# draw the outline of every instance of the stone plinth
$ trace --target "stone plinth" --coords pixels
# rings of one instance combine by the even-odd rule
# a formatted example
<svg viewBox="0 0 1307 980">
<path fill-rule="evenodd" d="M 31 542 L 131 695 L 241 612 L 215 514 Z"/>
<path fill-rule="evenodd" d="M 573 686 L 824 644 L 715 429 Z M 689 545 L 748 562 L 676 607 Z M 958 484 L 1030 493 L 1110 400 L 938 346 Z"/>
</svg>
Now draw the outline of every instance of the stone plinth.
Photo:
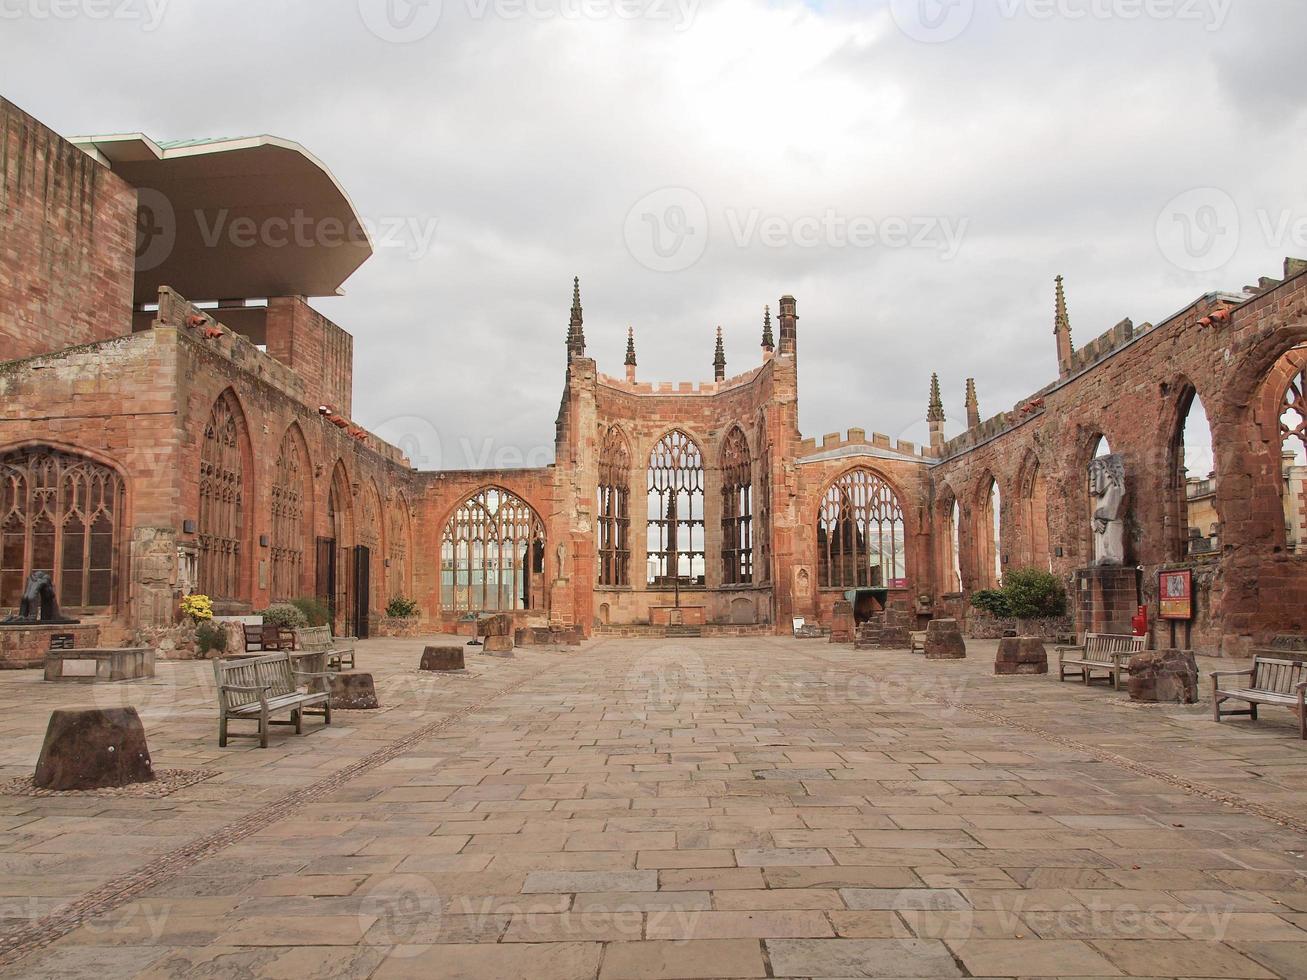
<svg viewBox="0 0 1307 980">
<path fill-rule="evenodd" d="M 994 669 L 995 675 L 1031 675 L 1048 673 L 1048 657 L 1042 639 L 1034 636 L 1006 637 L 1000 640 Z"/>
<path fill-rule="evenodd" d="M 1076 603 L 1077 630 L 1080 635 L 1089 632 L 1129 635 L 1133 632 L 1132 620 L 1140 603 L 1137 570 L 1132 567 L 1103 566 L 1082 569 L 1076 572 L 1076 594 L 1072 599 Z"/>
<path fill-rule="evenodd" d="M 457 646 L 427 646 L 423 653 L 419 669 L 426 671 L 449 671 L 465 669 L 464 648 Z"/>
<path fill-rule="evenodd" d="M 831 627 L 829 642 L 834 643 L 852 643 L 854 639 L 854 616 L 852 603 L 840 599 L 833 604 Z"/>
<path fill-rule="evenodd" d="M 421 616 L 401 617 L 382 616 L 377 619 L 374 625 L 374 634 L 379 637 L 404 638 L 415 638 L 421 634 Z"/>
<path fill-rule="evenodd" d="M 854 640 L 854 649 L 859 650 L 879 646 L 881 637 L 884 627 L 884 612 L 878 612 L 873 614 L 857 627 Z"/>
<path fill-rule="evenodd" d="M 514 641 L 512 635 L 486 635 L 484 642 L 484 652 L 489 655 L 503 657 L 513 657 Z"/>
<path fill-rule="evenodd" d="M 964 640 L 957 620 L 951 619 L 938 619 L 928 622 L 924 654 L 926 659 L 931 660 L 962 659 L 966 658 L 966 649 Z"/>
<path fill-rule="evenodd" d="M 1133 701 L 1191 704 L 1197 703 L 1198 691 L 1198 670 L 1194 655 L 1191 651 L 1169 650 L 1140 652 L 1128 661 L 1129 678 L 1127 691 Z"/>
<path fill-rule="evenodd" d="M 40 789 L 65 790 L 89 790 L 151 781 L 155 779 L 142 723 L 134 707 L 121 708 L 56 710 L 51 715 L 35 773 L 35 786 Z"/>
<path fill-rule="evenodd" d="M 916 623 L 915 615 L 907 610 L 892 607 L 885 609 L 883 623 L 878 640 L 881 649 L 908 649 L 912 646 L 910 634 L 914 631 Z"/>
<path fill-rule="evenodd" d="M 22 625 L 0 626 L 0 669 L 40 668 L 44 666 L 46 653 L 50 650 L 52 637 L 59 635 L 72 635 L 74 648 L 93 648 L 99 645 L 100 630 L 98 626 L 85 624 L 69 625 Z"/>
<path fill-rule="evenodd" d="M 142 648 L 53 650 L 46 652 L 44 664 L 44 681 L 67 681 L 87 683 L 120 681 L 155 677 L 155 649 L 147 647 Z"/>
<path fill-rule="evenodd" d="M 333 675 L 330 681 L 330 706 L 334 708 L 356 710 L 378 709 L 380 707 L 372 673 L 357 671 L 342 671 Z"/>
<path fill-rule="evenodd" d="M 483 638 L 495 636 L 503 636 L 512 637 L 514 630 L 513 617 L 506 613 L 500 613 L 481 618 L 478 623 L 478 635 Z"/>
<path fill-rule="evenodd" d="M 536 646 L 570 646 L 579 645 L 582 641 L 580 628 L 576 626 L 566 627 L 554 626 L 556 627 L 525 627 L 516 629 L 513 634 L 515 647 Z"/>
</svg>

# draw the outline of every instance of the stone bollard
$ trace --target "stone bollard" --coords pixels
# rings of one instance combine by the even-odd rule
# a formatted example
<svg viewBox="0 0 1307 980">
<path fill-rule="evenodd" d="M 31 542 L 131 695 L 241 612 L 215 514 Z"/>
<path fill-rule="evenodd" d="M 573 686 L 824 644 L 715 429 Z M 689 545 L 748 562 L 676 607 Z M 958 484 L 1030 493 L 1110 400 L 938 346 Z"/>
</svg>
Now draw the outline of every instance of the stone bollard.
<svg viewBox="0 0 1307 980">
<path fill-rule="evenodd" d="M 966 658 L 966 646 L 958 622 L 954 619 L 936 619 L 928 622 L 924 654 L 926 659 L 931 660 L 962 659 Z"/>
<path fill-rule="evenodd" d="M 427 646 L 424 651 L 420 664 L 419 669 L 425 671 L 453 671 L 465 669 L 464 649 L 459 646 Z"/>
<path fill-rule="evenodd" d="M 1034 636 L 1022 636 L 1020 637 L 1005 637 L 1000 640 L 994 670 L 995 675 L 1024 675 L 1047 674 L 1049 669 L 1047 653 L 1042 639 Z"/>
<path fill-rule="evenodd" d="M 514 643 L 512 635 L 500 634 L 493 634 L 485 636 L 484 643 L 484 652 L 488 655 L 505 658 L 513 658 Z"/>
<path fill-rule="evenodd" d="M 1171 650 L 1145 651 L 1130 658 L 1128 664 L 1129 676 L 1128 689 L 1131 700 L 1143 702 L 1167 702 L 1185 704 L 1195 704 L 1198 698 L 1198 670 L 1194 655 L 1191 651 Z"/>
<path fill-rule="evenodd" d="M 135 707 L 55 710 L 51 715 L 35 772 L 34 783 L 37 788 L 56 790 L 87 790 L 149 782 L 155 779 L 143 726 Z"/>
<path fill-rule="evenodd" d="M 376 709 L 380 708 L 372 673 L 357 671 L 342 671 L 333 675 L 330 681 L 329 703 L 332 709 L 362 710 Z"/>
</svg>

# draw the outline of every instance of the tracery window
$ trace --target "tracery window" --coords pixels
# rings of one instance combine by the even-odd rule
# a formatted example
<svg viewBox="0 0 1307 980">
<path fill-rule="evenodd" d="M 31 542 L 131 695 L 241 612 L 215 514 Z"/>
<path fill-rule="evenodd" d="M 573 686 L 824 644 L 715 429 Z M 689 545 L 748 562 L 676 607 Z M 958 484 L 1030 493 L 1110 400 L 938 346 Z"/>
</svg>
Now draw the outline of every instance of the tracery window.
<svg viewBox="0 0 1307 980">
<path fill-rule="evenodd" d="M 1302 366 L 1294 372 L 1286 387 L 1282 400 L 1279 424 L 1281 440 L 1281 494 L 1284 511 L 1287 551 L 1297 554 L 1307 552 L 1307 482 L 1307 366 Z"/>
<path fill-rule="evenodd" d="M 630 584 L 629 568 L 630 556 L 630 454 L 627 443 L 620 430 L 615 427 L 608 430 L 601 448 L 599 463 L 597 514 L 598 556 L 598 584 L 602 586 L 625 586 Z"/>
<path fill-rule="evenodd" d="M 674 429 L 660 440 L 650 455 L 648 474 L 648 584 L 655 585 L 703 586 L 705 581 L 704 471 L 701 453 L 697 445 L 683 432 Z"/>
<path fill-rule="evenodd" d="M 291 427 L 283 437 L 275 467 L 271 495 L 271 594 L 274 601 L 289 600 L 301 594 L 305 547 L 304 542 L 304 460 L 295 431 Z"/>
<path fill-rule="evenodd" d="M 369 479 L 362 490 L 358 536 L 358 544 L 368 549 L 368 595 L 369 609 L 378 610 L 386 605 L 381 592 L 385 585 L 381 572 L 384 568 L 384 556 L 382 552 L 381 505 L 380 497 L 374 483 Z"/>
<path fill-rule="evenodd" d="M 43 447 L 31 447 L 0 455 L 0 607 L 18 607 L 27 578 L 34 571 L 50 571 L 61 606 L 70 608 L 107 607 L 114 602 L 114 566 L 124 490 L 120 477 L 111 469 L 91 460 Z"/>
<path fill-rule="evenodd" d="M 517 496 L 502 489 L 491 487 L 480 491 L 460 505 L 444 529 L 441 547 L 441 603 L 446 611 L 474 611 L 523 610 L 538 608 L 543 594 L 543 574 L 545 538 L 543 524 L 534 510 Z"/>
<path fill-rule="evenodd" d="M 753 581 L 753 558 L 752 535 L 753 512 L 751 462 L 748 445 L 739 427 L 733 427 L 723 446 L 721 463 L 722 481 L 722 584 L 747 584 Z"/>
<path fill-rule="evenodd" d="M 390 597 L 409 597 L 409 581 L 408 564 L 410 521 L 407 500 L 402 494 L 397 494 L 389 516 L 389 527 L 388 542 L 390 566 L 389 571 Z"/>
<path fill-rule="evenodd" d="M 244 480 L 241 441 L 241 424 L 229 399 L 224 395 L 218 399 L 205 426 L 200 465 L 200 508 L 198 526 L 198 592 L 217 598 L 239 598 L 240 582 L 241 545 L 244 533 Z"/>
<path fill-rule="evenodd" d="M 845 473 L 826 491 L 819 508 L 817 534 L 820 586 L 846 588 L 873 587 L 891 587 L 895 581 L 906 578 L 905 529 L 901 507 L 892 489 L 874 472 L 860 467 Z"/>
</svg>

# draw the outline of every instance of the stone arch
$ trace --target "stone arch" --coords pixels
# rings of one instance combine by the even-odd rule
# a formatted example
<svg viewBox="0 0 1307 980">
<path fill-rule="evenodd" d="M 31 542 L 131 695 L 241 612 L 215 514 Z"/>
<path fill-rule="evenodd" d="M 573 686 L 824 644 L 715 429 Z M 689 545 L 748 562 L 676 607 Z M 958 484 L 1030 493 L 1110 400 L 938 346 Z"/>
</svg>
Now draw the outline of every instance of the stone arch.
<svg viewBox="0 0 1307 980">
<path fill-rule="evenodd" d="M 59 604 L 66 609 L 113 610 L 122 605 L 127 546 L 125 539 L 127 499 L 126 478 L 118 466 L 104 461 L 100 455 L 46 443 L 26 442 L 0 452 L 0 607 L 17 609 L 29 574 L 37 570 L 50 572 Z"/>
<path fill-rule="evenodd" d="M 1167 437 L 1161 449 L 1163 466 L 1159 467 L 1165 504 L 1161 509 L 1162 525 L 1160 529 L 1166 558 L 1173 561 L 1214 552 L 1219 528 L 1219 506 L 1216 487 L 1212 478 L 1215 467 L 1215 441 L 1206 409 L 1207 401 L 1188 377 L 1180 375 L 1163 388 L 1167 395 L 1161 430 Z M 1195 467 L 1199 460 L 1189 458 L 1186 443 L 1201 443 L 1204 435 L 1211 454 L 1209 465 Z M 1206 425 L 1206 433 L 1194 433 L 1194 426 Z"/>
<path fill-rule="evenodd" d="M 682 428 L 669 429 L 654 445 L 648 457 L 647 484 L 649 553 L 648 584 L 663 587 L 670 586 L 697 588 L 706 585 L 705 467 L 701 444 Z"/>
<path fill-rule="evenodd" d="M 732 425 L 720 447 L 719 464 L 721 503 L 721 541 L 722 585 L 750 584 L 753 580 L 754 545 L 753 540 L 754 503 L 753 492 L 753 463 L 746 437 L 740 425 Z"/>
<path fill-rule="evenodd" d="M 772 488 L 772 448 L 768 436 L 766 414 L 760 410 L 756 418 L 755 455 L 756 478 L 755 483 L 756 516 L 754 524 L 755 552 L 755 580 L 761 583 L 769 583 L 772 578 L 771 562 L 772 548 L 771 538 Z"/>
<path fill-rule="evenodd" d="M 819 499 L 815 518 L 819 588 L 891 587 L 894 581 L 908 578 L 907 553 L 907 521 L 902 505 L 903 496 L 893 482 L 878 470 L 865 466 L 856 466 L 843 471 L 828 482 Z"/>
<path fill-rule="evenodd" d="M 961 541 L 961 512 L 956 493 L 948 483 L 944 482 L 938 495 L 935 510 L 937 534 L 936 551 L 938 572 L 936 586 L 941 594 L 955 594 L 963 592 Z"/>
<path fill-rule="evenodd" d="M 411 508 L 407 497 L 403 490 L 396 489 L 388 511 L 387 548 L 389 598 L 403 597 L 413 599 L 413 588 L 411 563 L 414 552 L 412 533 Z"/>
<path fill-rule="evenodd" d="M 283 435 L 274 464 L 269 506 L 270 548 L 269 556 L 270 572 L 269 580 L 270 596 L 273 601 L 283 601 L 309 594 L 309 581 L 314 539 L 312 476 L 313 466 L 306 439 L 298 423 L 291 421 Z"/>
<path fill-rule="evenodd" d="M 356 543 L 368 548 L 368 575 L 369 585 L 368 606 L 373 615 L 378 615 L 386 605 L 385 593 L 386 589 L 385 573 L 386 529 L 381 494 L 374 479 L 370 476 L 364 478 L 360 487 Z"/>
<path fill-rule="evenodd" d="M 440 548 L 441 562 L 440 605 L 445 613 L 544 609 L 546 602 L 544 575 L 545 529 L 542 519 L 527 501 L 501 486 L 489 484 L 464 497 L 451 512 L 441 532 Z"/>
<path fill-rule="evenodd" d="M 1052 557 L 1050 543 L 1047 481 L 1037 453 L 1032 449 L 1028 449 L 1018 472 L 1017 483 L 1017 499 L 1019 528 L 1018 541 L 1021 567 L 1046 571 L 1050 569 Z"/>
<path fill-rule="evenodd" d="M 333 628 L 338 635 L 344 635 L 353 624 L 354 606 L 354 594 L 351 574 L 353 549 L 355 542 L 355 511 L 352 486 L 344 461 L 338 458 L 333 468 L 327 492 L 326 521 L 326 539 L 318 554 L 318 595 L 326 599 L 332 614 Z"/>
<path fill-rule="evenodd" d="M 757 622 L 757 610 L 755 604 L 749 597 L 738 596 L 730 602 L 730 622 L 735 625 L 751 625 Z"/>
<path fill-rule="evenodd" d="M 235 390 L 229 386 L 216 397 L 201 435 L 198 482 L 199 492 L 197 528 L 198 564 L 197 589 L 215 600 L 246 601 L 251 593 L 249 567 L 253 550 L 249 543 L 254 523 L 250 509 L 251 502 L 256 499 L 251 442 L 245 413 Z"/>
<path fill-rule="evenodd" d="M 630 585 L 631 539 L 631 480 L 632 458 L 629 440 L 621 427 L 615 424 L 609 426 L 603 435 L 598 462 L 596 538 L 597 584 L 601 586 L 619 587 Z"/>
</svg>

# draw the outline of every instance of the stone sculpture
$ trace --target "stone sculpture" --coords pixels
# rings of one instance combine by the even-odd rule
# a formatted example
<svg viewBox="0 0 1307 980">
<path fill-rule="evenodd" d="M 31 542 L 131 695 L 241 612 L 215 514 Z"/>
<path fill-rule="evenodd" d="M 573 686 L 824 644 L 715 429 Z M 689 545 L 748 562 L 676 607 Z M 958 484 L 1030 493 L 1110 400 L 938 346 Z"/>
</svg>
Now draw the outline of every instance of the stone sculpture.
<svg viewBox="0 0 1307 980">
<path fill-rule="evenodd" d="M 1124 547 L 1125 478 L 1123 457 L 1118 453 L 1094 459 L 1089 468 L 1090 491 L 1093 498 L 1094 564 L 1098 566 L 1122 566 L 1125 560 Z"/>
<path fill-rule="evenodd" d="M 31 573 L 24 589 L 17 614 L 9 616 L 0 625 L 67 624 L 77 624 L 81 621 L 62 616 L 59 608 L 51 573 L 46 571 L 38 570 Z"/>
</svg>

